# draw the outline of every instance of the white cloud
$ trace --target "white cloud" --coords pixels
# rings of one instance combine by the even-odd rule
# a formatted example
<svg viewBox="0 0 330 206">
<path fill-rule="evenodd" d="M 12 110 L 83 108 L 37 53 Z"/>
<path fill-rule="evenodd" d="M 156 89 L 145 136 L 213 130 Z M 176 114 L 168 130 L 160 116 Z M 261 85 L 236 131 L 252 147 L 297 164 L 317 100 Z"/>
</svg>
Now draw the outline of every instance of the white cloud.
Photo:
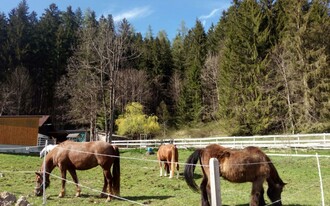
<svg viewBox="0 0 330 206">
<path fill-rule="evenodd" d="M 199 17 L 199 19 L 201 22 L 203 26 L 205 26 L 208 19 L 212 18 L 212 17 L 216 16 L 216 15 L 220 9 L 216 9 L 212 10 L 208 15 L 203 15 Z"/>
<path fill-rule="evenodd" d="M 198 18 L 201 20 L 206 20 L 213 17 L 218 13 L 219 9 L 215 9 L 213 10 L 207 15 L 203 15 Z"/>
<path fill-rule="evenodd" d="M 128 11 L 125 11 L 119 14 L 116 14 L 113 18 L 115 22 L 118 21 L 120 21 L 125 18 L 129 20 L 141 17 L 145 17 L 150 15 L 153 11 L 148 7 L 138 7 L 133 9 L 132 9 Z"/>
</svg>

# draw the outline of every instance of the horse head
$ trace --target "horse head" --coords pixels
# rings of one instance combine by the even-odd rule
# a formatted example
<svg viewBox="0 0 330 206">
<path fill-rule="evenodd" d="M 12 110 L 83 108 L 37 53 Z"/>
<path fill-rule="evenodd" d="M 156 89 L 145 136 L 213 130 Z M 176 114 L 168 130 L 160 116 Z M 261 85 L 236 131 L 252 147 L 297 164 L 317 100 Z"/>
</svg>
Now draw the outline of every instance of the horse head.
<svg viewBox="0 0 330 206">
<path fill-rule="evenodd" d="M 34 192 L 36 196 L 42 196 L 43 194 L 43 186 L 44 182 L 43 180 L 43 176 L 42 171 L 41 173 L 40 171 L 35 173 L 36 175 L 36 186 Z M 49 187 L 50 183 L 49 179 L 49 175 L 46 174 L 45 183 L 45 188 Z"/>
<path fill-rule="evenodd" d="M 280 182 L 281 183 L 276 183 L 272 185 L 269 185 L 269 187 L 267 191 L 267 194 L 269 198 L 272 202 L 272 205 L 277 206 L 282 206 L 281 195 L 281 194 L 286 183 Z"/>
</svg>

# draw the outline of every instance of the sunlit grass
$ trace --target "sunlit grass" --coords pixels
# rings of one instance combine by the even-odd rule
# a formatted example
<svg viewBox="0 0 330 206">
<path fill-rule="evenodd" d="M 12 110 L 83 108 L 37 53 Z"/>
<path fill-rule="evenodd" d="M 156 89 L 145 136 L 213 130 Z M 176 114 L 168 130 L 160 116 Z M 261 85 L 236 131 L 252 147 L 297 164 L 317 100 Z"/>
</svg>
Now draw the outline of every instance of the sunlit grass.
<svg viewBox="0 0 330 206">
<path fill-rule="evenodd" d="M 186 184 L 182 176 L 184 165 L 180 164 L 180 179 L 170 179 L 166 177 L 159 177 L 159 168 L 156 159 L 156 155 L 146 155 L 145 149 L 137 149 L 135 150 L 121 150 L 121 197 L 142 204 L 162 206 L 169 205 L 200 205 L 200 194 L 191 191 Z M 283 204 L 292 206 L 315 205 L 321 205 L 320 181 L 315 157 L 284 157 L 270 156 L 275 165 L 281 177 L 287 184 L 282 194 Z M 38 170 L 43 160 L 36 156 L 18 155 L 0 154 L 0 173 L 2 173 L 2 177 L 0 177 L 0 192 L 7 191 L 13 193 L 18 197 L 22 195 L 27 197 L 28 201 L 34 205 L 42 205 L 42 197 L 35 197 L 33 194 L 35 176 L 34 172 Z M 102 170 L 99 166 L 90 170 L 77 172 L 80 182 L 84 186 L 82 189 L 82 196 L 78 198 L 75 197 L 75 186 L 67 182 L 66 195 L 63 199 L 57 197 L 60 191 L 61 180 L 51 175 L 51 186 L 46 190 L 47 198 L 47 205 L 138 205 L 131 202 L 120 200 L 114 200 L 110 203 L 106 203 L 104 198 L 98 198 L 103 185 L 103 179 Z M 223 205 L 248 205 L 251 187 L 251 183 L 237 184 L 230 183 L 221 179 L 222 201 Z M 323 179 L 323 184 L 325 195 L 325 204 L 330 205 L 330 167 L 330 158 L 322 158 L 320 160 Z M 282 153 L 291 154 L 301 153 L 308 154 L 315 154 L 317 151 L 310 150 L 296 151 L 278 150 L 266 151 L 267 153 Z M 193 150 L 179 150 L 179 162 L 184 163 Z M 201 170 L 198 166 L 195 171 L 198 185 L 201 180 Z M 319 154 L 330 155 L 330 151 L 318 151 Z M 57 168 L 51 173 L 57 176 L 61 176 Z M 72 180 L 68 173 L 68 180 Z"/>
</svg>

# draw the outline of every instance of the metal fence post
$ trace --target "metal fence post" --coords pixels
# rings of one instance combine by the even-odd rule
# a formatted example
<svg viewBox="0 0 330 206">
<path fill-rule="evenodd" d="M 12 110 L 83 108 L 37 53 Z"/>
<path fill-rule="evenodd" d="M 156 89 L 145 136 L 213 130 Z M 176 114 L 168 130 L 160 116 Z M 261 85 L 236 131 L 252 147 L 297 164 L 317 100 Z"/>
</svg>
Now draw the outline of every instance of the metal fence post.
<svg viewBox="0 0 330 206">
<path fill-rule="evenodd" d="M 45 151 L 43 162 L 43 201 L 42 205 L 46 205 L 46 193 L 45 188 L 46 190 L 45 185 L 45 179 L 46 169 L 46 165 L 45 161 L 47 152 Z M 45 148 L 46 148 L 48 144 L 48 140 L 46 140 L 45 144 Z"/>
<path fill-rule="evenodd" d="M 325 201 L 324 197 L 323 184 L 321 172 L 321 168 L 319 160 L 319 156 L 317 152 L 316 154 L 316 157 L 318 166 L 318 170 L 320 182 L 321 198 L 322 206 L 325 206 Z"/>
<path fill-rule="evenodd" d="M 221 197 L 220 182 L 219 163 L 217 159 L 215 158 L 211 158 L 209 161 L 210 170 L 210 174 L 211 192 L 211 205 L 214 206 L 221 206 Z"/>
</svg>

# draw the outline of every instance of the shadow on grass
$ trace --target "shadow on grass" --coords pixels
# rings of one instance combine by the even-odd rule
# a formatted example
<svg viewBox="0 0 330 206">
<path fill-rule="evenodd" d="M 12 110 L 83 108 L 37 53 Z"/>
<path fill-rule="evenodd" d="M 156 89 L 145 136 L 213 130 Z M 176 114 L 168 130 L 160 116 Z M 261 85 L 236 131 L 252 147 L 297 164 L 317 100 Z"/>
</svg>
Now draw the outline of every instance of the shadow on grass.
<svg viewBox="0 0 330 206">
<path fill-rule="evenodd" d="M 284 204 L 282 205 L 285 206 L 306 206 L 308 205 L 294 204 L 286 204 L 288 205 Z M 237 204 L 239 205 L 234 205 L 237 206 L 249 206 L 249 204 Z M 230 205 L 222 204 L 222 206 L 232 206 Z"/>
<path fill-rule="evenodd" d="M 169 198 L 173 198 L 176 196 L 147 196 L 143 195 L 141 196 L 120 196 L 120 198 L 127 199 L 133 201 L 141 201 L 148 202 L 151 200 L 164 200 Z M 100 195 L 85 194 L 81 194 L 81 196 L 77 198 L 90 198 L 103 199 L 107 199 L 104 197 L 100 197 Z M 55 195 L 51 195 L 47 197 L 47 200 L 54 200 L 59 199 L 59 197 Z M 73 198 L 68 195 L 63 198 L 64 199 L 66 199 Z M 123 201 L 125 200 L 114 198 L 114 199 L 119 201 Z"/>
<path fill-rule="evenodd" d="M 203 175 L 201 174 L 195 173 L 194 175 L 194 179 L 198 179 L 203 177 Z M 184 173 L 179 173 L 180 179 L 183 179 L 184 181 Z M 176 174 L 175 173 L 175 175 L 176 175 Z"/>
<path fill-rule="evenodd" d="M 174 196 L 168 196 L 170 195 L 164 196 L 147 196 L 144 195 L 140 196 L 122 196 L 122 198 L 128 199 L 134 201 L 145 201 L 154 199 L 157 200 L 164 200 L 166 199 L 176 197 Z"/>
<path fill-rule="evenodd" d="M 170 195 L 164 196 L 147 196 L 143 195 L 141 196 L 119 196 L 123 199 L 119 199 L 115 198 L 116 201 L 125 201 L 124 198 L 125 199 L 133 201 L 143 201 L 143 204 L 149 204 L 153 201 L 151 200 L 164 200 L 169 198 L 173 198 L 176 196 L 168 196 Z M 104 199 L 104 200 L 107 199 L 99 196 L 101 195 L 82 194 L 81 195 L 79 198 L 89 198 Z M 59 197 L 55 195 L 52 195 L 47 197 L 47 200 L 54 200 L 59 199 Z M 307 206 L 309 205 L 299 204 L 283 204 L 283 206 Z M 249 206 L 249 204 L 236 204 L 238 205 L 233 205 L 235 206 Z M 66 199 L 70 199 L 73 197 L 67 196 L 63 198 Z M 222 206 L 232 206 L 232 205 L 222 204 Z"/>
</svg>

